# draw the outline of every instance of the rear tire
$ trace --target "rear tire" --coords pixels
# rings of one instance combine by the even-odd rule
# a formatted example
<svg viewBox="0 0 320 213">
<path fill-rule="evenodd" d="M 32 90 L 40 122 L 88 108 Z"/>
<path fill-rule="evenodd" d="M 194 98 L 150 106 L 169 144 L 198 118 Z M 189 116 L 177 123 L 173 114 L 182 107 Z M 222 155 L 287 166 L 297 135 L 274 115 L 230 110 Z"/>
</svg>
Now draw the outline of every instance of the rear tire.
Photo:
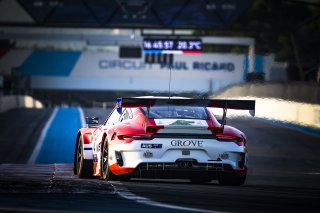
<svg viewBox="0 0 320 213">
<path fill-rule="evenodd" d="M 222 185 L 237 186 L 243 185 L 245 183 L 246 179 L 246 174 L 241 176 L 235 173 L 232 173 L 228 174 L 220 174 L 218 178 L 218 182 Z"/>
<path fill-rule="evenodd" d="M 83 142 L 81 136 L 80 136 L 78 140 L 77 145 L 75 159 L 75 170 L 77 175 L 81 178 L 92 178 L 93 176 L 93 160 L 88 160 L 84 159 L 83 146 Z"/>
<path fill-rule="evenodd" d="M 108 143 L 107 138 L 106 136 L 104 143 L 103 142 L 103 147 L 101 151 L 101 174 L 102 172 L 101 178 L 108 181 L 109 180 L 113 180 L 115 179 L 114 176 L 110 170 L 109 163 L 109 156 Z"/>
</svg>

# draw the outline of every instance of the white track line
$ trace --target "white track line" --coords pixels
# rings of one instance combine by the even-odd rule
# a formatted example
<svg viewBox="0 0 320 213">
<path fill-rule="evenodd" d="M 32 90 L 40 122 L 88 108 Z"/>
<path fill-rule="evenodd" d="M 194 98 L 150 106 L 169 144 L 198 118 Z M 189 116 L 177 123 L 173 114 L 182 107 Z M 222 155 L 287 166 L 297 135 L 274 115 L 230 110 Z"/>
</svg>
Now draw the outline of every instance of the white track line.
<svg viewBox="0 0 320 213">
<path fill-rule="evenodd" d="M 34 164 L 39 154 L 41 148 L 43 144 L 44 140 L 49 128 L 51 125 L 53 121 L 56 116 L 58 109 L 59 108 L 54 108 L 54 109 L 49 119 L 42 130 L 41 134 L 37 142 L 36 146 L 33 151 L 33 152 L 28 161 L 28 164 Z"/>
<path fill-rule="evenodd" d="M 196 212 L 205 213 L 227 213 L 225 212 L 219 211 L 209 210 L 194 208 L 179 206 L 177 205 L 167 204 L 151 200 L 148 198 L 136 195 L 123 186 L 122 183 L 113 181 L 108 182 L 110 183 L 114 190 L 116 194 L 123 198 L 135 201 L 135 202 L 143 204 L 148 205 L 159 207 L 172 209 L 179 210 Z M 117 185 L 117 187 L 114 186 Z"/>
<path fill-rule="evenodd" d="M 81 107 L 78 107 L 78 109 L 80 116 L 81 128 L 85 127 L 86 124 L 84 115 L 83 111 Z"/>
<path fill-rule="evenodd" d="M 59 209 L 55 210 L 48 209 L 44 209 L 38 208 L 40 209 L 29 207 L 25 206 L 27 207 L 0 207 L 0 212 L 5 212 L 10 213 L 8 212 L 13 212 L 18 213 L 16 212 L 27 213 L 79 213 L 83 212 L 85 213 L 87 211 L 83 211 L 63 210 Z"/>
<path fill-rule="evenodd" d="M 320 172 L 307 172 L 305 173 L 302 174 L 311 175 L 320 175 Z"/>
</svg>

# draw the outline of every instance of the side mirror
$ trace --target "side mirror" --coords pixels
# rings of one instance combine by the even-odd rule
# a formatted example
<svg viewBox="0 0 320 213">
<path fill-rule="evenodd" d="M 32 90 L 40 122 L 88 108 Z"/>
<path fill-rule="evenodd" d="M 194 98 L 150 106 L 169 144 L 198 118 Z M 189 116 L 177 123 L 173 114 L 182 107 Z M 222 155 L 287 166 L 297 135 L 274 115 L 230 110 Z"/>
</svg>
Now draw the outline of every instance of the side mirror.
<svg viewBox="0 0 320 213">
<path fill-rule="evenodd" d="M 86 117 L 86 123 L 88 127 L 95 126 L 99 125 L 99 118 L 97 117 Z"/>
</svg>

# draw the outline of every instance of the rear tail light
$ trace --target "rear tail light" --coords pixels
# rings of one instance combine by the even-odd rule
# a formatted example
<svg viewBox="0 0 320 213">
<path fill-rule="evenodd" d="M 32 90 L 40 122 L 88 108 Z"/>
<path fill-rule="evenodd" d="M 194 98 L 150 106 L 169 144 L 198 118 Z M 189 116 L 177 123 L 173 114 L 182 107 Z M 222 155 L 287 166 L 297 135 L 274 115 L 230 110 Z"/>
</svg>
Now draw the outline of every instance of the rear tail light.
<svg viewBox="0 0 320 213">
<path fill-rule="evenodd" d="M 164 126 L 149 126 L 146 128 L 146 132 L 149 133 L 157 133 L 159 130 L 164 128 Z"/>
<path fill-rule="evenodd" d="M 147 135 L 120 135 L 117 137 L 121 140 L 149 140 L 153 139 L 153 135 L 145 134 Z"/>
<path fill-rule="evenodd" d="M 240 146 L 243 146 L 244 145 L 244 141 L 242 137 L 239 137 L 230 135 L 220 134 L 216 134 L 217 140 L 221 142 L 233 142 Z"/>
<path fill-rule="evenodd" d="M 122 135 L 118 135 L 118 138 L 121 140 L 127 140 L 125 141 L 130 142 L 134 140 L 152 140 L 154 138 L 154 134 L 158 132 L 159 130 L 164 128 L 164 126 L 148 126 L 146 129 L 146 130 L 145 134 L 134 134 Z"/>
</svg>

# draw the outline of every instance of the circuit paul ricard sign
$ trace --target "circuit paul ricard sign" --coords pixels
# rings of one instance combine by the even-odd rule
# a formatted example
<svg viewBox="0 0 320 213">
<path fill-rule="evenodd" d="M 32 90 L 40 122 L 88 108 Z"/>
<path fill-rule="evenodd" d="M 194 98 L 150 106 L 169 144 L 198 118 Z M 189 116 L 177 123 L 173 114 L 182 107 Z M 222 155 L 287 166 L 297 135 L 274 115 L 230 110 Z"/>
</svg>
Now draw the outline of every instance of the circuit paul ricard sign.
<svg viewBox="0 0 320 213">
<path fill-rule="evenodd" d="M 203 92 L 214 91 L 224 86 L 243 81 L 246 56 L 242 54 L 175 54 L 173 64 L 153 64 L 145 63 L 144 58 L 119 58 L 118 52 L 83 52 L 35 51 L 11 50 L 4 59 L 0 61 L 3 67 L 19 67 L 19 73 L 30 77 L 31 83 L 31 88 L 40 89 L 105 90 L 125 90 L 148 91 L 158 91 L 162 92 L 168 90 L 169 77 L 171 74 L 171 87 L 172 91 L 199 91 Z M 41 60 L 41 66 L 38 65 Z"/>
<path fill-rule="evenodd" d="M 174 62 L 171 64 L 146 64 L 143 58 L 137 59 L 120 59 L 116 53 L 83 52 L 81 56 L 71 72 L 71 77 L 84 78 L 94 78 L 98 80 L 94 85 L 98 89 L 109 88 L 117 89 L 148 90 L 163 91 L 167 90 L 170 71 L 172 75 L 172 89 L 179 91 L 191 91 L 198 90 L 205 91 L 213 87 L 219 87 L 219 85 L 226 85 L 232 83 L 237 83 L 243 81 L 244 55 L 228 54 L 194 54 L 186 55 L 178 54 L 174 56 Z M 99 86 L 100 79 L 105 79 L 104 82 L 111 81 L 107 84 L 103 83 Z"/>
<path fill-rule="evenodd" d="M 235 72 L 235 62 L 221 61 L 177 61 L 170 64 L 147 64 L 140 61 L 131 60 L 125 59 L 127 60 L 113 60 L 103 59 L 98 62 L 99 69 L 104 70 L 110 70 L 110 69 L 126 71 L 131 70 L 141 71 L 145 69 L 151 69 L 156 72 L 156 69 L 161 70 L 171 69 L 174 71 L 195 71 L 218 72 L 227 72 L 231 73 Z"/>
</svg>

